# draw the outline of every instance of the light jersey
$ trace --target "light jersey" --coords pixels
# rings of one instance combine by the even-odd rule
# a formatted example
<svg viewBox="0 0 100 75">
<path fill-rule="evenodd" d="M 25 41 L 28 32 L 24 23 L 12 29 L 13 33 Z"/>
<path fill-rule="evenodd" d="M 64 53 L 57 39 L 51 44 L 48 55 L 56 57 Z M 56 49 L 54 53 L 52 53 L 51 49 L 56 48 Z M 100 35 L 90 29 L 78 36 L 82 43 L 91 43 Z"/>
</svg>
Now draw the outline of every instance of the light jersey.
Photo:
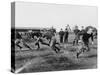
<svg viewBox="0 0 100 75">
<path fill-rule="evenodd" d="M 57 35 L 53 36 L 51 40 L 50 45 L 51 46 L 56 45 L 54 44 L 59 43 L 59 40 Z"/>
</svg>

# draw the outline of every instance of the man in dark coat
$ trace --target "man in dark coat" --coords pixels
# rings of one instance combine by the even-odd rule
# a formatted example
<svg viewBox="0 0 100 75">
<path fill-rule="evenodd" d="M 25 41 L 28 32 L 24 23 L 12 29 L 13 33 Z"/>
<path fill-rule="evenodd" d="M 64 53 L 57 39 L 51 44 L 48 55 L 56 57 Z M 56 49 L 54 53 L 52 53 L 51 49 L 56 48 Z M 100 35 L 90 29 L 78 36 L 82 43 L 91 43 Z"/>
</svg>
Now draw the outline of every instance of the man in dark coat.
<svg viewBox="0 0 100 75">
<path fill-rule="evenodd" d="M 81 30 L 81 34 L 83 34 L 87 31 L 84 29 L 84 26 L 80 27 L 83 28 Z"/>
<path fill-rule="evenodd" d="M 67 43 L 68 43 L 68 39 L 69 33 L 67 28 L 66 27 L 64 34 L 64 42 Z"/>
<path fill-rule="evenodd" d="M 60 39 L 60 43 L 64 43 L 63 42 L 64 30 L 63 32 L 62 27 L 59 33 Z"/>
</svg>

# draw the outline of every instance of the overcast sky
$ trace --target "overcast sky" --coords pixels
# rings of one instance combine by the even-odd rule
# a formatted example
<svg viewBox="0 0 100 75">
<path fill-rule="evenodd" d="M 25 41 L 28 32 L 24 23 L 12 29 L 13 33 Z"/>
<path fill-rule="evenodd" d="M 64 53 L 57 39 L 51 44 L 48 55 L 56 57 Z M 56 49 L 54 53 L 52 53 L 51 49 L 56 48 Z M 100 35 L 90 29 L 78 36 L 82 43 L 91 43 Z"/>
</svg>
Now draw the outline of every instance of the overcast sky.
<svg viewBox="0 0 100 75">
<path fill-rule="evenodd" d="M 56 28 L 58 30 L 60 30 L 60 28 L 63 28 L 63 30 L 68 23 L 71 27 L 71 29 L 74 25 L 78 24 L 76 25 L 82 25 L 86 26 L 91 25 L 97 27 L 97 7 L 91 6 L 93 7 L 88 6 L 84 6 L 72 5 L 55 4 L 35 3 L 19 2 L 18 2 L 14 5 L 16 5 L 15 10 L 15 26 L 18 27 L 40 27 L 38 28 L 43 27 L 43 28 L 46 27 L 52 27 L 52 26 Z"/>
</svg>

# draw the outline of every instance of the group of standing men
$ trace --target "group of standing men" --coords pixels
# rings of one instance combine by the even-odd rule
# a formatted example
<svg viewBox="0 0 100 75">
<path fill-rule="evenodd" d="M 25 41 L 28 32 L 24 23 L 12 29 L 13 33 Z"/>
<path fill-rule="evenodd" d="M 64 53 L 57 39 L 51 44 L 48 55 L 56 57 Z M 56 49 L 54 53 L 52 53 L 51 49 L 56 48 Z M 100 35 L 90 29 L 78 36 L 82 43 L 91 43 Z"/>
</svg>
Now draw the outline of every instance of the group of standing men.
<svg viewBox="0 0 100 75">
<path fill-rule="evenodd" d="M 79 55 L 83 52 L 85 51 L 83 50 L 90 51 L 89 42 L 90 37 L 91 39 L 91 43 L 93 44 L 94 39 L 94 35 L 93 28 L 91 27 L 84 29 L 84 27 L 83 25 L 81 30 L 78 29 L 78 26 L 76 26 L 73 32 L 74 32 L 75 37 L 73 41 L 73 45 L 82 46 L 82 42 L 83 43 L 83 47 L 81 48 L 77 54 L 77 59 Z M 64 32 L 61 28 L 61 31 L 59 33 L 60 39 L 60 43 L 68 43 L 68 41 L 69 33 L 67 27 Z"/>
<path fill-rule="evenodd" d="M 68 41 L 69 31 L 67 27 L 66 28 L 64 32 L 62 28 L 61 29 L 59 33 L 60 41 L 60 43 L 68 43 Z"/>
</svg>

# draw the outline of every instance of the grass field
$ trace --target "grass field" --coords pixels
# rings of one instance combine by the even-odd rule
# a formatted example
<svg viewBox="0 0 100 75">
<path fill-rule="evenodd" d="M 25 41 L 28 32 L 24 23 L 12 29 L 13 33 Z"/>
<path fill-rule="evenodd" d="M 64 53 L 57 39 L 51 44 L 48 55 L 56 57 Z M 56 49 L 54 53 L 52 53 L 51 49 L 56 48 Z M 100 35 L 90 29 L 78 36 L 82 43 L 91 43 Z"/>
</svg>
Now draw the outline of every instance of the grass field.
<svg viewBox="0 0 100 75">
<path fill-rule="evenodd" d="M 26 48 L 25 48 L 22 50 L 20 50 L 16 49 L 15 52 L 15 63 L 16 71 L 15 70 L 16 73 L 20 72 L 18 73 L 31 72 L 36 72 L 51 71 L 69 70 L 84 69 L 90 69 L 97 68 L 97 40 L 95 39 L 94 45 L 90 45 L 91 51 L 83 53 L 82 53 L 78 59 L 76 57 L 76 51 L 74 46 L 72 46 L 72 42 L 74 38 L 74 36 L 75 35 L 71 34 L 69 36 L 69 43 L 67 44 L 63 44 L 67 47 L 66 48 L 62 48 L 60 52 L 59 53 L 55 53 L 54 50 L 53 51 L 50 47 L 43 45 L 41 45 L 41 49 L 37 50 L 36 49 L 30 50 Z"/>
</svg>

